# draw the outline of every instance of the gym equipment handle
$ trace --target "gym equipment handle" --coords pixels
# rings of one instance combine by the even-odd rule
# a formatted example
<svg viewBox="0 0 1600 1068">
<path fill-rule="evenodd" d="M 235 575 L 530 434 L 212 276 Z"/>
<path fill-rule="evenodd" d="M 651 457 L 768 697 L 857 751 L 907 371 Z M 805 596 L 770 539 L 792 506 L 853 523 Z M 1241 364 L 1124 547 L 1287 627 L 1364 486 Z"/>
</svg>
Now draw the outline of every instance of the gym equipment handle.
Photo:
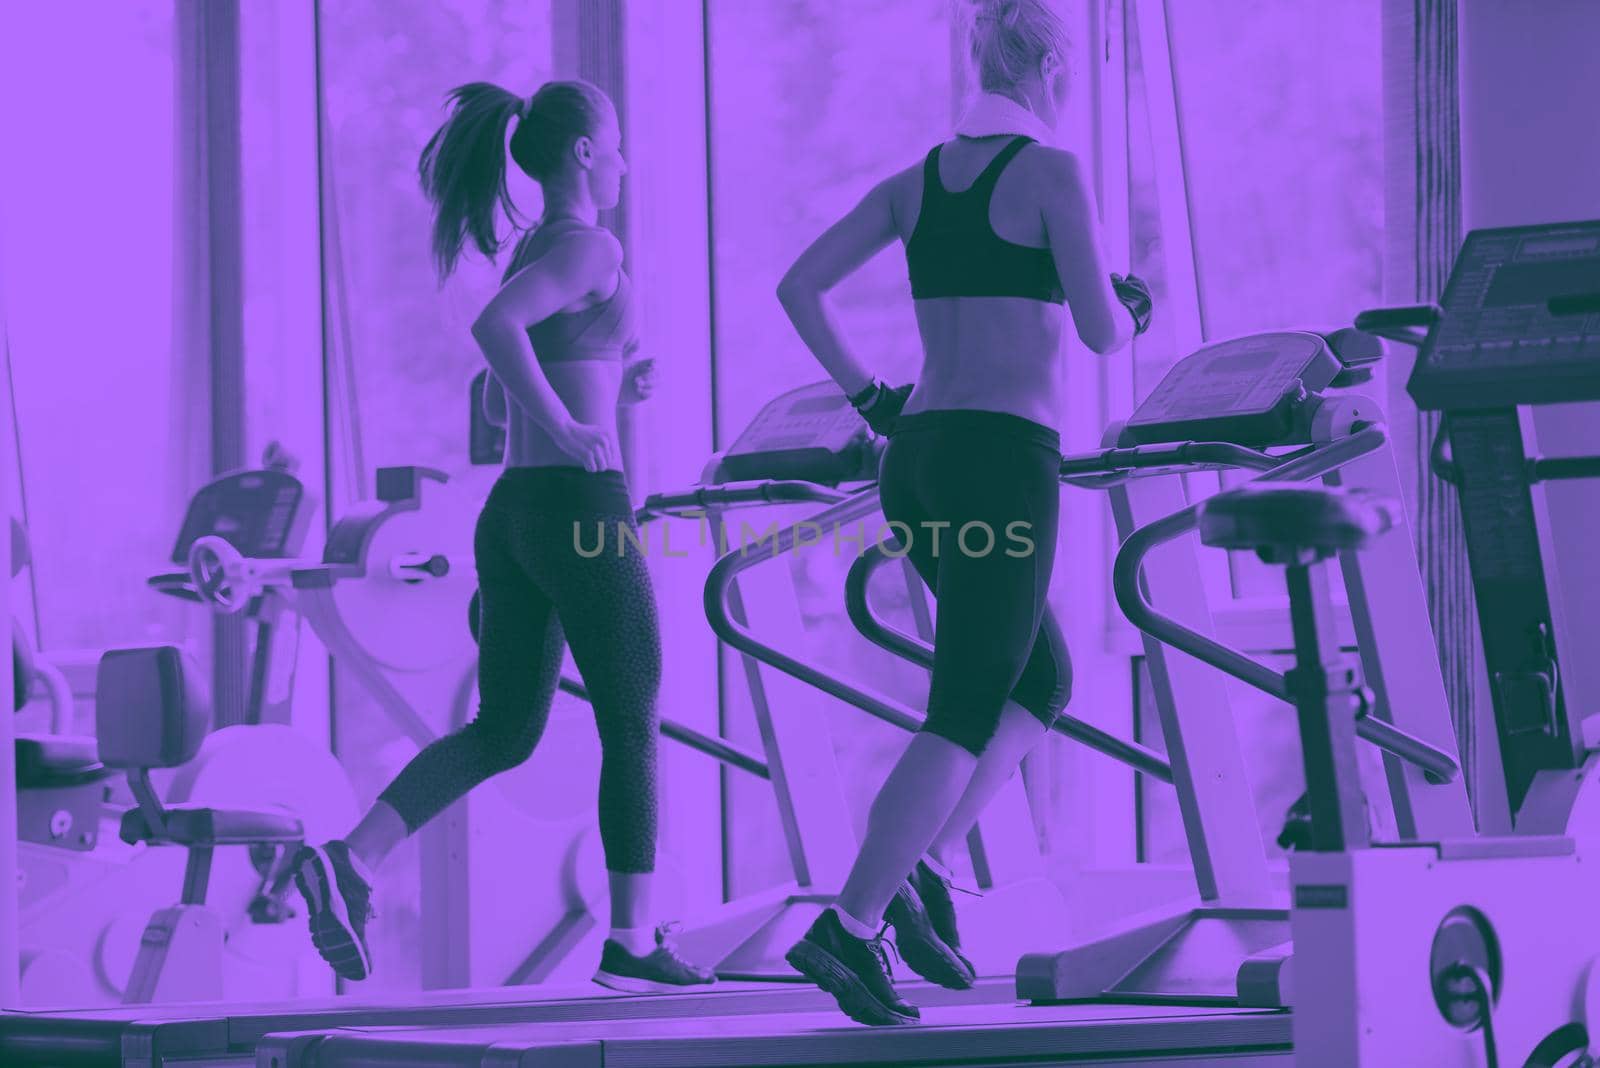
<svg viewBox="0 0 1600 1068">
<path fill-rule="evenodd" d="M 390 562 L 389 569 L 392 577 L 398 580 L 410 583 L 421 581 L 426 577 L 443 578 L 451 572 L 451 563 L 449 558 L 443 554 L 433 553 L 410 552 L 396 555 Z"/>
<path fill-rule="evenodd" d="M 1194 467 L 1224 467 L 1262 471 L 1269 470 L 1281 461 L 1265 452 L 1229 442 L 1208 442 L 1184 441 L 1177 442 L 1110 448 L 1062 457 L 1060 469 L 1061 480 L 1072 481 L 1087 476 L 1115 475 L 1135 470 L 1146 470 L 1175 466 Z"/>
<path fill-rule="evenodd" d="M 730 598 L 735 578 L 741 571 L 794 549 L 797 534 L 795 524 L 777 531 L 771 554 L 728 552 L 712 566 L 704 590 L 704 605 L 707 619 L 718 638 L 733 648 L 891 724 L 911 732 L 917 730 L 923 721 L 910 708 L 883 696 L 849 684 L 760 640 L 749 628 L 733 619 Z M 810 518 L 810 522 L 825 526 L 860 519 L 877 510 L 877 486 L 871 486 L 848 496 Z"/>
<path fill-rule="evenodd" d="M 1529 484 L 1552 481 L 1600 478 L 1600 455 L 1561 457 L 1529 457 L 1524 460 L 1524 477 Z M 1448 434 L 1449 415 L 1439 421 L 1429 453 L 1430 467 L 1436 476 L 1449 484 L 1459 486 L 1461 477 L 1454 460 Z"/>
<path fill-rule="evenodd" d="M 707 619 L 718 638 L 733 648 L 884 721 L 911 733 L 921 728 L 923 717 L 904 704 L 844 681 L 765 642 L 740 621 L 735 621 L 730 599 L 735 579 L 742 571 L 795 549 L 799 524 L 777 531 L 771 553 L 744 553 L 735 549 L 721 557 L 712 567 L 705 586 L 704 601 Z M 1171 782 L 1171 770 L 1164 760 L 1074 720 L 1081 731 L 1058 720 L 1056 730 L 1090 743 L 1151 775 Z M 877 488 L 874 484 L 848 495 L 808 520 L 823 528 L 860 519 L 878 509 Z"/>
<path fill-rule="evenodd" d="M 1282 701 L 1292 701 L 1284 676 L 1240 651 L 1194 631 L 1156 609 L 1143 589 L 1142 564 L 1151 551 L 1196 529 L 1203 501 L 1136 530 L 1126 540 L 1116 556 L 1113 571 L 1113 590 L 1120 608 L 1135 627 L 1166 645 L 1190 655 Z M 1258 476 L 1259 481 L 1303 481 L 1318 478 L 1384 446 L 1387 437 L 1380 427 L 1370 427 L 1345 438 L 1298 456 Z M 1449 783 L 1459 775 L 1459 763 L 1449 754 L 1382 721 L 1363 715 L 1357 722 L 1357 735 L 1421 769 L 1433 783 Z"/>
<path fill-rule="evenodd" d="M 1365 333 L 1419 347 L 1426 338 L 1427 332 L 1444 317 L 1442 308 L 1436 304 L 1420 304 L 1363 310 L 1355 316 L 1354 325 L 1356 329 Z"/>
<path fill-rule="evenodd" d="M 642 523 L 658 517 L 698 512 L 710 507 L 727 508 L 778 503 L 824 502 L 832 503 L 845 499 L 848 493 L 817 483 L 800 480 L 753 480 L 706 485 L 675 492 L 650 494 L 637 514 L 637 521 Z"/>
</svg>

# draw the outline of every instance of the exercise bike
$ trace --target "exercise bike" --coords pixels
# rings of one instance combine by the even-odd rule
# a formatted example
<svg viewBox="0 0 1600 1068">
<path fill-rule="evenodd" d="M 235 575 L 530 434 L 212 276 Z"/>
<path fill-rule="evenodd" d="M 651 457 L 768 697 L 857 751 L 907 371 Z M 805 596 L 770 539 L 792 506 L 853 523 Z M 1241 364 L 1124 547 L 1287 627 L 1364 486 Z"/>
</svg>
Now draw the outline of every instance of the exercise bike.
<svg viewBox="0 0 1600 1068">
<path fill-rule="evenodd" d="M 1480 824 L 1494 831 L 1373 849 L 1350 821 L 1347 681 L 1344 672 L 1315 670 L 1328 657 L 1319 615 L 1318 564 L 1329 542 L 1354 529 L 1374 548 L 1388 541 L 1367 505 L 1319 498 L 1299 503 L 1243 500 L 1216 503 L 1209 542 L 1245 547 L 1259 541 L 1287 565 L 1306 683 L 1296 690 L 1312 802 L 1313 849 L 1291 857 L 1294 936 L 1306 963 L 1296 999 L 1295 1044 L 1306 1065 L 1504 1065 L 1541 1068 L 1595 1064 L 1600 1048 L 1600 935 L 1591 917 L 1600 893 L 1600 777 L 1590 729 L 1598 695 L 1585 692 L 1584 638 L 1568 626 L 1562 598 L 1570 594 L 1555 564 L 1563 537 L 1590 535 L 1551 526 L 1542 487 L 1548 480 L 1600 477 L 1600 456 L 1539 457 L 1532 433 L 1536 406 L 1600 400 L 1600 221 L 1475 230 L 1463 243 L 1439 304 L 1374 310 L 1356 317 L 1357 327 L 1420 348 L 1407 388 L 1420 409 L 1444 413 L 1432 452 L 1433 472 L 1459 492 L 1494 723 L 1470 723 L 1488 756 L 1476 794 Z"/>
<path fill-rule="evenodd" d="M 306 833 L 351 817 L 355 803 L 341 771 L 326 750 L 286 725 L 261 722 L 261 704 L 271 666 L 270 628 L 263 622 L 256 649 L 252 703 L 245 724 L 210 732 L 210 702 L 193 664 L 175 649 L 112 650 L 100 659 L 95 686 L 97 736 L 70 736 L 73 694 L 65 679 L 41 660 L 34 666 L 52 700 L 52 731 L 17 741 L 24 1003 L 78 1005 L 295 996 L 332 989 L 319 970 L 300 975 L 309 946 L 286 898 L 285 861 Z M 302 490 L 286 469 L 272 467 L 223 477 L 195 494 L 174 553 L 184 558 L 192 541 L 213 529 L 252 530 L 270 552 L 304 534 Z M 241 488 L 248 503 L 271 499 L 270 522 L 252 527 L 239 508 Z M 167 573 L 150 579 L 154 590 L 193 600 L 183 577 Z"/>
</svg>

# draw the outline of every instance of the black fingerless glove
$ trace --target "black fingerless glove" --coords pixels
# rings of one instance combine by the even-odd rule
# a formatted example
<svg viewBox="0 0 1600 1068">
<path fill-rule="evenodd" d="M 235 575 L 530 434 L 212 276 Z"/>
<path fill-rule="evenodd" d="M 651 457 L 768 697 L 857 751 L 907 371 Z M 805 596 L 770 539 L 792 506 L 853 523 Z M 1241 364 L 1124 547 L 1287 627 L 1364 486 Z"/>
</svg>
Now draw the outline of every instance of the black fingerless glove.
<svg viewBox="0 0 1600 1068">
<path fill-rule="evenodd" d="M 880 436 L 887 436 L 892 430 L 913 388 L 910 384 L 892 388 L 876 381 L 848 399 L 874 432 Z"/>
<path fill-rule="evenodd" d="M 1131 273 L 1125 276 L 1113 273 L 1111 279 L 1116 296 L 1133 317 L 1136 336 L 1144 333 L 1149 329 L 1152 316 L 1153 303 L 1148 285 L 1139 277 Z"/>
</svg>

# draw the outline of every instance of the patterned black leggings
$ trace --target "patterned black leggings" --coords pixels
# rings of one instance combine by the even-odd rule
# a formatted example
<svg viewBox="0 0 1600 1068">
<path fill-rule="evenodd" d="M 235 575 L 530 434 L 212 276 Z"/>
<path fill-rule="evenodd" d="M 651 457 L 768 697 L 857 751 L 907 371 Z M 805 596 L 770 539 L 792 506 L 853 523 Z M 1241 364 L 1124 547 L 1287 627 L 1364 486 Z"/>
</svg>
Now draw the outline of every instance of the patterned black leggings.
<svg viewBox="0 0 1600 1068">
<path fill-rule="evenodd" d="M 609 871 L 643 873 L 654 870 L 657 821 L 657 696 L 662 660 L 655 600 L 643 552 L 620 529 L 636 529 L 621 472 L 590 473 L 578 467 L 509 468 L 496 483 L 475 528 L 475 553 L 481 596 L 478 675 L 481 706 L 475 721 L 422 749 L 379 797 L 396 810 L 412 833 L 481 782 L 528 759 L 544 731 L 560 676 L 564 645 L 569 645 L 593 704 L 603 754 L 599 790 L 599 828 Z"/>
</svg>

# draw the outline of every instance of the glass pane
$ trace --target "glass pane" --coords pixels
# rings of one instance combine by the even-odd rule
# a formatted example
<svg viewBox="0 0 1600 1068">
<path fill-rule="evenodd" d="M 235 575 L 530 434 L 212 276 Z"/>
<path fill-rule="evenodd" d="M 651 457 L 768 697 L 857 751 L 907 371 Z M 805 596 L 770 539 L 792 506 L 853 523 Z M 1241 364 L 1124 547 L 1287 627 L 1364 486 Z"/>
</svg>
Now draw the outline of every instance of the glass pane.
<svg viewBox="0 0 1600 1068">
<path fill-rule="evenodd" d="M 424 514 L 445 552 L 470 560 L 472 521 L 499 468 L 469 465 L 467 385 L 483 362 L 468 327 L 497 286 L 501 269 L 473 256 L 442 289 L 437 282 L 429 256 L 430 212 L 416 179 L 420 150 L 445 117 L 445 93 L 454 86 L 483 79 L 527 95 L 551 75 L 550 0 L 473 0 L 440 5 L 432 0 L 324 0 L 319 9 L 327 148 L 324 196 L 330 323 L 330 466 L 336 491 L 328 506 L 336 518 L 356 499 L 372 497 L 374 469 L 388 465 L 420 465 L 445 471 L 452 485 L 423 488 Z M 340 754 L 363 803 L 369 803 L 416 749 L 345 670 L 336 679 L 335 729 Z M 384 962 L 372 981 L 387 989 L 415 988 L 421 981 L 418 846 L 413 838 L 385 865 L 385 902 L 375 930 L 374 956 Z M 435 733 L 450 730 L 456 678 L 433 672 L 402 677 L 407 697 Z M 508 791 L 537 777 L 543 761 L 561 761 L 564 746 L 548 735 L 534 759 L 495 789 Z M 538 187 L 512 170 L 511 191 L 525 214 L 539 211 Z M 465 600 L 455 615 L 416 621 L 393 620 L 393 629 L 466 626 Z M 552 721 L 593 731 L 589 714 L 558 699 Z"/>
<path fill-rule="evenodd" d="M 1294 708 L 1230 678 L 1226 684 L 1226 695 L 1235 720 L 1245 759 L 1245 772 L 1254 794 L 1259 830 L 1269 858 L 1280 859 L 1287 855 L 1277 840 L 1284 828 L 1289 807 L 1305 792 L 1304 768 Z M 1138 775 L 1140 816 L 1139 859 L 1145 863 L 1190 867 L 1192 861 L 1173 787 Z M 1369 821 L 1375 838 L 1392 842 L 1398 834 L 1380 750 L 1362 743 L 1358 752 L 1360 781 L 1369 803 Z M 1148 673 L 1139 657 L 1136 721 L 1139 740 L 1154 749 L 1166 752 Z M 1293 665 L 1292 656 L 1260 656 L 1262 662 L 1280 673 Z M 1345 655 L 1354 658 L 1354 650 L 1345 650 Z"/>
<path fill-rule="evenodd" d="M 809 242 L 857 203 L 876 182 L 922 158 L 933 145 L 949 136 L 952 87 L 950 5 L 942 0 L 810 0 L 781 4 L 715 0 L 708 5 L 711 168 L 719 442 L 731 442 L 764 404 L 785 390 L 828 377 L 796 335 L 773 294 L 782 274 Z M 844 614 L 841 586 L 853 551 L 818 547 L 796 559 L 796 580 L 811 654 L 835 671 L 864 679 L 920 708 L 926 700 L 926 676 L 859 639 Z M 834 291 L 835 306 L 848 335 L 877 373 L 890 380 L 911 380 L 920 365 L 921 353 L 903 254 L 897 242 Z M 729 843 L 741 892 L 790 878 L 768 787 L 729 779 Z M 854 811 L 862 813 L 906 736 L 851 709 L 837 707 L 831 724 L 841 772 Z M 905 588 L 883 579 L 883 608 L 904 620 Z M 730 734 L 754 745 L 754 728 L 741 710 L 727 728 Z M 727 674 L 731 689 L 742 684 L 742 669 Z"/>
<path fill-rule="evenodd" d="M 1380 300 L 1382 201 L 1381 56 L 1378 2 L 1283 6 L 1260 0 L 1224 0 L 1206 5 L 1168 3 L 1168 20 L 1205 331 L 1208 341 L 1277 328 L 1348 326 L 1357 311 Z"/>
<path fill-rule="evenodd" d="M 0 143 L 6 144 L 8 164 L 0 175 L 0 254 L 3 260 L 6 348 L 14 392 L 21 475 L 10 511 L 29 526 L 34 564 L 12 585 L 29 634 L 46 652 L 186 640 L 201 633 L 206 615 L 146 587 L 148 576 L 167 569 L 190 489 L 190 434 L 205 434 L 205 399 L 177 355 L 174 334 L 174 14 L 172 0 L 107 1 L 86 5 L 24 4 L 0 6 L 0 91 L 11 103 L 48 97 L 48 105 L 0 108 Z M 92 734 L 92 708 L 82 701 L 76 729 Z M 18 730 L 42 726 L 32 709 Z"/>
<path fill-rule="evenodd" d="M 1154 201 L 1156 170 L 1181 161 L 1205 342 L 1276 329 L 1330 329 L 1350 323 L 1358 310 L 1381 303 L 1382 148 L 1379 4 L 1372 2 L 1298 7 L 1248 0 L 1223 0 L 1207 6 L 1167 2 L 1167 29 L 1182 146 L 1153 143 L 1147 109 L 1166 105 L 1150 94 L 1139 37 L 1129 24 L 1129 81 L 1130 182 L 1136 271 L 1147 273 L 1157 302 L 1192 299 L 1191 295 L 1167 292 L 1167 254 Z M 1135 395 L 1144 397 L 1182 353 L 1156 315 L 1156 326 L 1136 345 Z M 1249 557 L 1233 554 L 1233 588 L 1237 596 L 1281 596 L 1281 581 Z M 1381 378 L 1366 390 L 1381 396 Z"/>
<path fill-rule="evenodd" d="M 1128 18 L 1130 196 L 1135 270 L 1149 280 L 1159 309 L 1164 302 L 1196 299 L 1169 286 L 1170 244 L 1157 209 L 1157 179 L 1172 179 L 1162 168 L 1181 167 L 1205 342 L 1276 329 L 1328 329 L 1349 324 L 1356 311 L 1381 302 L 1382 141 L 1379 7 L 1375 2 L 1290 7 L 1257 0 L 1227 0 L 1201 6 L 1169 1 L 1164 5 L 1181 145 L 1157 143 L 1151 134 L 1153 109 L 1169 106 L 1147 76 L 1148 51 Z M 1292 710 L 1231 682 L 1230 690 L 1269 848 L 1303 782 Z M 1153 861 L 1186 862 L 1186 848 L 1170 789 L 1145 783 L 1141 790 L 1142 856 Z M 1135 394 L 1142 399 L 1185 352 L 1158 311 L 1153 331 L 1136 342 Z M 1231 594 L 1284 603 L 1282 571 L 1261 565 L 1252 554 L 1230 553 Z M 1393 828 L 1380 761 L 1363 746 L 1363 774 L 1379 826 Z M 1203 494 L 1244 480 L 1232 475 L 1188 479 L 1189 492 Z M 1159 730 L 1147 715 L 1142 729 L 1159 745 Z M 1365 391 L 1381 397 L 1381 379 Z"/>
</svg>

